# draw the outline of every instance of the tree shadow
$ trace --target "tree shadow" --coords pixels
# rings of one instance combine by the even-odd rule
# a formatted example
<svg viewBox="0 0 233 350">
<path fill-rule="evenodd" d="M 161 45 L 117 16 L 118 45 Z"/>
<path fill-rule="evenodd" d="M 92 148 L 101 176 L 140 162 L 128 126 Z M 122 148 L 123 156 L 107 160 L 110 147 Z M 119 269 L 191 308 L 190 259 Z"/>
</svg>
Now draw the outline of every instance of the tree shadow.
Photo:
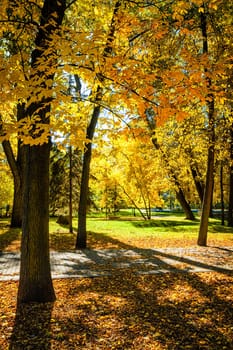
<svg viewBox="0 0 233 350">
<path fill-rule="evenodd" d="M 58 251 L 62 251 L 73 250 L 75 246 L 75 237 L 74 233 L 64 232 L 60 232 L 56 231 L 50 233 L 50 249 L 52 249 Z"/>
<path fill-rule="evenodd" d="M 161 228 L 167 227 L 172 228 L 170 227 L 189 226 L 196 226 L 198 225 L 198 221 L 179 221 L 166 219 L 160 220 L 162 219 L 155 219 L 157 220 L 138 221 L 131 221 L 133 226 L 142 228 L 147 227 L 163 227 Z"/>
<path fill-rule="evenodd" d="M 20 236 L 21 230 L 20 228 L 12 228 L 1 234 L 0 235 L 0 251 L 2 251 L 6 249 L 13 241 L 18 240 L 19 240 Z M 4 225 L 0 225 L 5 228 L 8 226 Z"/>
<path fill-rule="evenodd" d="M 117 239 L 111 237 L 102 233 L 99 233 L 88 231 L 87 238 L 88 242 L 88 246 L 91 250 L 93 246 L 94 247 L 98 249 L 102 247 L 103 243 L 104 243 L 105 248 L 116 248 L 129 249 L 134 247 L 130 244 L 125 243 Z"/>
<path fill-rule="evenodd" d="M 16 315 L 13 329 L 11 337 L 10 342 L 9 350 L 22 350 L 26 349 L 39 350 L 47 350 L 51 349 L 51 315 L 53 308 L 53 303 L 30 303 L 24 304 L 17 305 Z"/>
<path fill-rule="evenodd" d="M 93 325 L 95 330 L 92 334 L 91 342 L 92 348 L 105 349 L 110 349 L 113 343 L 115 349 L 169 349 L 173 350 L 190 349 L 212 349 L 217 350 L 232 349 L 232 306 L 231 302 L 217 295 L 217 291 L 220 286 L 224 287 L 224 281 L 221 280 L 207 283 L 196 274 L 165 274 L 158 276 L 133 276 L 126 272 L 109 277 L 89 280 L 89 285 L 83 284 L 75 286 L 74 281 L 68 293 L 69 297 L 68 304 L 73 299 L 78 300 L 83 293 L 89 295 L 87 302 L 81 309 L 81 313 L 75 314 L 72 324 L 79 324 L 84 318 L 91 329 Z M 90 347 L 85 343 L 76 348 L 85 349 Z M 70 320 L 64 320 L 65 325 L 68 329 Z M 80 305 L 76 305 L 76 309 L 80 311 Z M 76 349 L 71 345 L 70 349 Z"/>
<path fill-rule="evenodd" d="M 96 262 L 100 258 L 97 256 L 96 249 L 92 250 L 92 246 L 96 247 L 96 243 L 101 242 L 105 242 L 106 247 L 104 248 L 111 249 L 121 249 L 132 250 L 136 252 L 143 257 L 148 258 L 155 262 L 155 259 L 162 264 L 162 266 L 168 269 L 174 269 L 174 263 L 184 264 L 198 268 L 227 274 L 231 274 L 232 271 L 223 267 L 209 264 L 193 259 L 185 257 L 183 257 L 179 254 L 175 254 L 167 253 L 162 248 L 161 250 L 153 248 L 138 248 L 131 244 L 123 242 L 119 240 L 100 233 L 94 233 L 88 232 L 88 249 L 82 250 L 85 254 L 90 256 L 94 263 L 96 255 Z M 168 259 L 169 263 L 166 263 L 166 259 Z M 180 251 L 177 247 L 177 253 Z M 163 259 L 163 262 L 161 258 L 165 259 L 165 263 Z M 176 248 L 173 249 L 176 251 Z M 170 262 L 173 261 L 173 264 Z M 203 250 L 203 254 L 205 254 Z M 121 254 L 119 251 L 119 255 Z"/>
<path fill-rule="evenodd" d="M 228 253 L 233 254 L 233 248 L 231 249 L 223 247 L 219 247 L 217 246 L 213 248 L 215 248 L 226 252 L 230 252 Z"/>
<path fill-rule="evenodd" d="M 211 232 L 216 233 L 214 232 L 219 233 L 217 232 L 226 233 L 232 233 L 233 235 L 233 227 L 229 227 L 214 223 L 209 223 L 209 226 L 211 230 Z"/>
</svg>

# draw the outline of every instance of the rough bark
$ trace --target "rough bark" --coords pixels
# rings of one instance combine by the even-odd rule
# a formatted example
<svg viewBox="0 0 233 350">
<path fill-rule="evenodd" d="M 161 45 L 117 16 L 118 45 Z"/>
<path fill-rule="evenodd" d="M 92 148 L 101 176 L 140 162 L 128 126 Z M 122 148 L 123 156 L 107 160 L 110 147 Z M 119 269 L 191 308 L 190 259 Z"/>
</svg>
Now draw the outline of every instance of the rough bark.
<svg viewBox="0 0 233 350">
<path fill-rule="evenodd" d="M 50 266 L 49 251 L 49 172 L 50 142 L 40 145 L 28 146 L 24 145 L 23 147 L 26 153 L 26 162 L 24 172 L 25 182 L 23 194 L 23 219 L 22 232 L 21 255 L 20 276 L 18 294 L 18 303 L 35 301 L 36 302 L 50 302 L 55 300 L 55 295 L 52 282 Z M 37 76 L 41 82 L 40 85 L 41 92 L 45 88 L 47 79 L 53 80 L 55 73 L 51 73 L 48 66 L 46 72 L 40 70 L 40 60 L 47 60 L 47 56 L 44 58 L 44 52 L 48 49 L 51 42 L 50 37 L 54 30 L 58 28 L 62 22 L 65 11 L 65 0 L 45 0 L 42 10 L 40 27 L 35 40 L 36 47 L 32 54 L 32 72 L 31 81 L 37 81 Z M 36 111 L 40 117 L 42 123 L 47 124 L 49 123 L 48 113 L 50 109 L 51 98 L 44 98 L 28 105 L 26 116 L 30 118 Z M 55 50 L 51 49 L 50 63 L 53 67 L 57 65 Z"/>
<path fill-rule="evenodd" d="M 26 160 L 27 162 L 25 172 L 25 187 L 23 201 L 24 204 L 23 209 L 24 216 L 23 217 L 21 252 L 20 280 L 18 294 L 18 300 L 21 302 L 30 302 L 28 301 L 45 302 L 55 300 L 55 294 L 53 288 L 51 276 L 49 254 L 49 232 L 48 228 L 49 216 L 49 175 L 49 157 L 50 145 L 48 143 L 41 146 L 26 146 Z"/>
</svg>

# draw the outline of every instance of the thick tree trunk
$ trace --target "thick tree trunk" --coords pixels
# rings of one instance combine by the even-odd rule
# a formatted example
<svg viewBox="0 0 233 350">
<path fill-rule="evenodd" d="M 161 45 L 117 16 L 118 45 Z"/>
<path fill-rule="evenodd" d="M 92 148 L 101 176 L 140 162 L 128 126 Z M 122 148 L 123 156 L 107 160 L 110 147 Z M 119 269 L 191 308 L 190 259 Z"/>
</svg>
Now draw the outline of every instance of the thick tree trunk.
<svg viewBox="0 0 233 350">
<path fill-rule="evenodd" d="M 33 301 L 38 302 L 51 302 L 55 300 L 55 295 L 53 287 L 50 268 L 49 249 L 49 172 L 50 142 L 41 145 L 23 146 L 26 156 L 26 163 L 23 171 L 25 180 L 23 188 L 23 216 L 22 235 L 20 276 L 18 292 L 18 303 L 29 302 Z M 56 67 L 57 61 L 55 48 L 51 47 L 51 36 L 56 29 L 58 29 L 64 17 L 66 2 L 65 0 L 45 0 L 43 4 L 40 27 L 35 40 L 36 47 L 33 51 L 31 56 L 32 74 L 30 78 L 32 86 L 38 82 L 39 85 L 34 88 L 39 90 L 39 95 L 43 95 L 37 101 L 30 103 L 30 95 L 25 116 L 30 118 L 36 113 L 40 118 L 40 122 L 44 124 L 49 124 L 49 119 L 48 115 L 50 111 L 51 95 L 48 96 L 48 91 L 47 83 L 53 81 L 54 75 L 54 67 Z M 32 130 L 32 138 L 38 137 Z M 49 62 L 49 66 L 44 67 L 45 62 Z M 50 52 L 49 58 L 46 52 Z M 53 68 L 51 73 L 49 68 Z"/>
<path fill-rule="evenodd" d="M 28 302 L 33 301 L 40 302 L 55 301 L 55 296 L 51 276 L 49 256 L 49 160 L 50 144 L 48 143 L 41 146 L 23 146 L 27 148 L 26 153 L 25 182 L 23 215 L 23 231 L 21 247 L 21 257 L 20 278 L 18 294 L 18 302 Z"/>
</svg>

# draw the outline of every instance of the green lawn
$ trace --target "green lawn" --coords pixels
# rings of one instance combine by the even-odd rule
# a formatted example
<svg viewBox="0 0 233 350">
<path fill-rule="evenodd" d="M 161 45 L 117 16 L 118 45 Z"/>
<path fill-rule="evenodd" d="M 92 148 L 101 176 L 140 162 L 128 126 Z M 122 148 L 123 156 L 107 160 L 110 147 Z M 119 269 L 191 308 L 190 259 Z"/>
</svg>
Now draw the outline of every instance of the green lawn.
<svg viewBox="0 0 233 350">
<path fill-rule="evenodd" d="M 156 216 L 151 220 L 146 221 L 139 217 L 122 216 L 117 219 L 111 220 L 104 217 L 88 217 L 87 222 L 87 232 L 88 230 L 87 245 L 90 248 L 128 248 L 139 247 L 143 248 L 185 246 L 191 246 L 196 245 L 199 226 L 199 219 L 193 222 L 184 219 L 183 215 L 179 213 L 171 215 L 160 215 Z M 73 219 L 74 234 L 69 233 L 69 227 L 57 224 L 55 218 L 50 218 L 50 243 L 51 249 L 58 250 L 67 250 L 74 249 L 77 230 L 77 219 Z M 210 218 L 208 238 L 208 245 L 229 246 L 233 246 L 233 229 L 226 226 L 221 226 L 219 220 Z M 18 250 L 20 245 L 20 241 L 21 229 L 11 229 L 9 226 L 9 221 L 1 219 L 0 224 L 0 250 Z"/>
<path fill-rule="evenodd" d="M 88 242 L 88 248 L 119 248 L 142 247 L 148 248 L 152 247 L 185 246 L 196 245 L 199 226 L 199 219 L 193 222 L 185 219 L 181 213 L 173 215 L 159 215 L 151 220 L 146 221 L 139 217 L 120 216 L 118 219 L 110 220 L 104 217 L 91 217 L 87 218 Z M 219 220 L 215 219 L 210 219 L 208 241 L 208 245 L 233 245 L 233 228 L 229 228 L 225 226 L 221 226 Z M 51 236 L 51 244 L 54 249 L 61 249 L 62 242 L 68 248 L 72 249 L 72 243 L 74 247 L 77 224 L 77 220 L 73 221 L 74 230 L 74 234 L 68 234 L 68 228 L 62 227 L 51 220 L 50 226 Z"/>
</svg>

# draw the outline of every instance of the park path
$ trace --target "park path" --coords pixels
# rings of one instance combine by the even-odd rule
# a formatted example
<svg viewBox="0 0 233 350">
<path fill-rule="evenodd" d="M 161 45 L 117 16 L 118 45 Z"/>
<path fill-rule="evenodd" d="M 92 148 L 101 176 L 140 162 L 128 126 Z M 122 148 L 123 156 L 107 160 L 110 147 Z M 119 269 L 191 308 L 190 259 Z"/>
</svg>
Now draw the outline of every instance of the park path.
<svg viewBox="0 0 233 350">
<path fill-rule="evenodd" d="M 233 274 L 233 247 L 190 247 L 186 248 L 142 249 L 96 249 L 92 250 L 90 249 L 62 252 L 51 251 L 51 267 L 53 279 L 66 278 L 77 278 L 106 276 L 124 270 L 130 270 L 137 274 L 154 274 L 172 272 L 200 272 L 213 271 L 228 274 Z M 0 281 L 13 280 L 18 280 L 19 276 L 20 254 L 16 252 L 0 252 Z"/>
</svg>

